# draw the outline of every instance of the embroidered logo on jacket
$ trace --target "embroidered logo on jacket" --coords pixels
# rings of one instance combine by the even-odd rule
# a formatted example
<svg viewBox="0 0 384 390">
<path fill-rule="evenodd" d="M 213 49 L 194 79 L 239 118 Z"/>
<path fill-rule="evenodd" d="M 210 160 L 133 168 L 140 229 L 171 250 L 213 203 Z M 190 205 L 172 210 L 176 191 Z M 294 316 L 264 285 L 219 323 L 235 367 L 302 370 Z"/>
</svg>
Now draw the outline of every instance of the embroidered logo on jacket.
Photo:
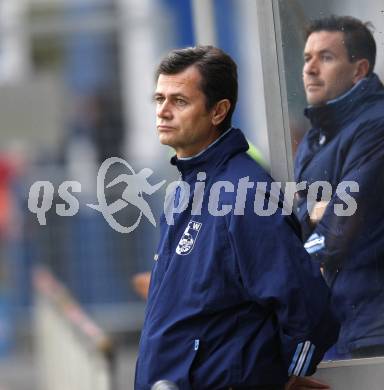
<svg viewBox="0 0 384 390">
<path fill-rule="evenodd" d="M 304 247 L 309 254 L 312 254 L 317 252 L 321 250 L 325 247 L 325 237 L 316 233 L 313 233 L 308 239 L 304 245 Z"/>
<path fill-rule="evenodd" d="M 176 249 L 176 253 L 179 255 L 187 255 L 191 252 L 193 248 L 199 232 L 202 225 L 202 223 L 191 220 L 188 224 L 188 225 L 183 234 L 180 240 Z"/>
</svg>

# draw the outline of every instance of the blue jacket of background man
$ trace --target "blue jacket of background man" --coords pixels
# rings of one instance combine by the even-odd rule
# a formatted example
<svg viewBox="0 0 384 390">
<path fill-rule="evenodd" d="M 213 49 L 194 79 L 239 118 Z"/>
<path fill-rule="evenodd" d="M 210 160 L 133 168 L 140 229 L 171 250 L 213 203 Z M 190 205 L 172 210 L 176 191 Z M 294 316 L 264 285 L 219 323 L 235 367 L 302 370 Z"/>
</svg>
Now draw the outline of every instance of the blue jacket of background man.
<svg viewBox="0 0 384 390">
<path fill-rule="evenodd" d="M 255 187 L 257 182 L 271 183 L 271 177 L 245 153 L 249 146 L 240 130 L 230 129 L 216 142 L 199 155 L 189 159 L 171 159 L 182 174 L 182 180 L 190 184 L 191 188 L 187 209 L 175 216 L 175 225 L 168 225 L 163 216 L 161 220 L 161 236 L 153 268 L 145 321 L 141 337 L 135 382 L 135 390 L 148 390 L 155 381 L 166 379 L 175 382 L 181 390 L 198 389 L 221 389 L 239 385 L 245 386 L 286 383 L 289 374 L 306 375 L 313 373 L 324 352 L 337 339 L 338 325 L 330 311 L 329 291 L 318 269 L 304 249 L 297 229 L 297 220 L 292 216 L 282 216 L 280 212 L 268 217 L 256 215 L 254 211 Z M 222 216 L 213 216 L 208 211 L 210 186 L 219 181 L 233 183 L 234 191 L 228 186 L 221 190 L 218 211 L 235 205 L 238 180 L 247 177 L 255 184 L 253 189 L 248 190 L 243 213 L 240 207 Z M 200 215 L 190 215 L 198 172 L 206 172 L 205 188 Z"/>
<path fill-rule="evenodd" d="M 306 181 L 310 183 L 320 180 L 331 182 L 333 191 L 332 197 L 323 217 L 315 228 L 310 224 L 306 204 L 307 191 L 301 191 L 298 206 L 298 214 L 303 230 L 306 246 L 312 254 L 313 259 L 317 260 L 324 266 L 326 279 L 332 290 L 333 301 L 342 323 L 340 337 L 337 346 L 340 353 L 350 352 L 359 348 L 377 345 L 384 345 L 384 149 L 384 88 L 377 76 L 374 74 L 360 82 L 346 94 L 322 107 L 309 107 L 305 112 L 313 127 L 305 136 L 299 147 L 296 159 L 295 170 L 296 182 Z M 353 216 L 337 216 L 334 211 L 334 204 L 346 205 L 334 191 L 341 181 L 356 181 L 359 186 L 359 192 L 350 194 L 356 200 L 357 210 Z"/>
</svg>

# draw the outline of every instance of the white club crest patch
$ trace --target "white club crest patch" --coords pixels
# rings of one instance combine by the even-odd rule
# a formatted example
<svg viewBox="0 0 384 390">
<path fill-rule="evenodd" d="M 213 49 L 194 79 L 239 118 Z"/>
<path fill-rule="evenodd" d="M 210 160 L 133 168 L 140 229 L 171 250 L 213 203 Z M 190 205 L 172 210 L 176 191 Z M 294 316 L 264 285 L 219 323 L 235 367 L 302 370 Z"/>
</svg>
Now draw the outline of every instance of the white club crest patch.
<svg viewBox="0 0 384 390">
<path fill-rule="evenodd" d="M 176 253 L 179 255 L 187 255 L 191 252 L 193 248 L 199 232 L 202 225 L 202 223 L 191 220 L 188 224 L 188 225 L 183 234 L 176 248 Z"/>
</svg>

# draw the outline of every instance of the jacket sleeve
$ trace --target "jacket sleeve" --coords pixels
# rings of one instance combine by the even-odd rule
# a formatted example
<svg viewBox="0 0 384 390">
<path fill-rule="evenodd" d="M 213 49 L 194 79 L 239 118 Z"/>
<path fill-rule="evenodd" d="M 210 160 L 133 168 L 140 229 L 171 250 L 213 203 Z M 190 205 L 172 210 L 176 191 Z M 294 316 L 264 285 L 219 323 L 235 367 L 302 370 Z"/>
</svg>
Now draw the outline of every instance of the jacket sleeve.
<svg viewBox="0 0 384 390">
<path fill-rule="evenodd" d="M 305 244 L 313 259 L 317 260 L 329 270 L 337 270 L 355 254 L 367 250 L 376 250 L 375 246 L 382 238 L 382 217 L 384 210 L 384 120 L 376 120 L 370 122 L 366 122 L 360 126 L 346 154 L 339 182 L 355 182 L 358 186 L 358 192 L 350 193 L 356 203 L 356 211 L 350 216 L 344 216 L 335 210 L 335 206 L 346 208 L 345 197 L 335 191 L 321 219 Z M 308 214 L 299 217 L 304 225 L 308 223 Z"/>
<path fill-rule="evenodd" d="M 248 299 L 265 308 L 267 312 L 273 312 L 277 321 L 280 334 L 281 350 L 286 366 L 288 375 L 304 376 L 313 374 L 318 364 L 326 351 L 337 339 L 339 326 L 330 307 L 330 294 L 317 266 L 313 263 L 303 247 L 302 243 L 294 229 L 294 216 L 284 217 L 277 215 L 262 217 L 249 212 L 242 216 L 231 216 L 229 224 L 229 237 L 238 265 L 241 281 Z"/>
</svg>

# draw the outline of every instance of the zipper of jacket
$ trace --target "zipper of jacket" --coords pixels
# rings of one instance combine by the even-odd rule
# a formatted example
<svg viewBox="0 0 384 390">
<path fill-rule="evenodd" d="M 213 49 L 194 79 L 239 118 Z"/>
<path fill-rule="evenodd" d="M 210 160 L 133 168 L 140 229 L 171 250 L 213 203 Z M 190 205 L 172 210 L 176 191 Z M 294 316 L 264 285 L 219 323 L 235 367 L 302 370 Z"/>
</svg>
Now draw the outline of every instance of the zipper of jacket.
<svg viewBox="0 0 384 390">
<path fill-rule="evenodd" d="M 341 268 L 337 267 L 335 271 L 335 275 L 333 276 L 332 280 L 329 285 L 329 288 L 331 292 L 332 292 L 337 279 L 341 270 Z"/>
</svg>

